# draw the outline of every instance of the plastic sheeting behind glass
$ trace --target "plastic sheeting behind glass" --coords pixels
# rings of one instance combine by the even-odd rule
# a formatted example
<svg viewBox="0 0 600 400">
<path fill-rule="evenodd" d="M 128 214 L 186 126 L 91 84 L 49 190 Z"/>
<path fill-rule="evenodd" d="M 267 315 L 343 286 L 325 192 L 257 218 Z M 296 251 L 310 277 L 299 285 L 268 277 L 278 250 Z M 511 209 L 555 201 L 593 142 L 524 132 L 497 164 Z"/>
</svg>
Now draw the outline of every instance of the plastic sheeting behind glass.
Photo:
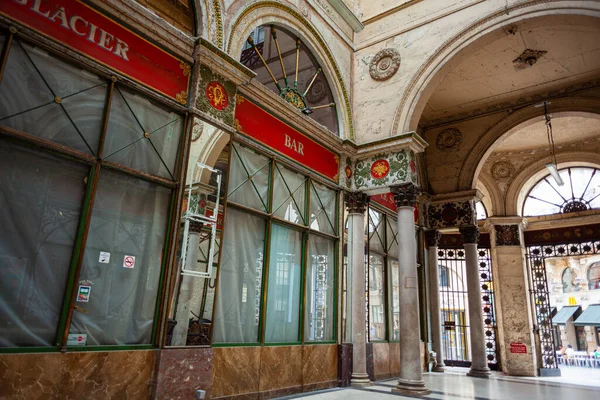
<svg viewBox="0 0 600 400">
<path fill-rule="evenodd" d="M 400 313 L 399 298 L 399 292 L 400 288 L 399 279 L 399 264 L 397 259 L 388 258 L 389 272 L 391 276 L 391 283 L 390 287 L 391 291 L 391 301 L 392 323 L 392 335 L 391 340 L 399 340 L 399 317 Z"/>
<path fill-rule="evenodd" d="M 335 264 L 334 241 L 314 235 L 311 235 L 308 242 L 309 252 L 306 271 L 306 281 L 305 340 L 310 341 L 329 341 L 334 339 L 334 329 L 335 323 L 334 316 Z"/>
<path fill-rule="evenodd" d="M 231 168 L 229 176 L 228 191 L 228 201 L 232 202 L 265 212 L 269 212 L 269 199 L 268 201 L 269 188 L 270 160 L 263 156 L 257 154 L 251 150 L 239 145 L 234 144 L 232 147 L 231 162 Z"/>
<path fill-rule="evenodd" d="M 218 284 L 214 322 L 213 343 L 255 343 L 259 341 L 258 330 L 259 325 L 264 253 L 264 245 L 265 223 L 264 219 L 241 212 L 232 207 L 227 209 L 227 215 L 225 224 Z"/>
<path fill-rule="evenodd" d="M 154 315 L 155 311 L 171 195 L 171 190 L 143 180 L 107 170 L 101 170 L 80 276 L 78 293 L 69 332 L 76 334 L 87 334 L 87 345 L 147 344 L 151 342 Z M 88 295 L 80 299 L 82 285 L 90 288 Z M 110 253 L 108 262 L 102 261 L 103 253 Z"/>
<path fill-rule="evenodd" d="M 0 146 L 0 218 L 0 317 L 0 347 L 29 346 L 52 346 L 56 344 L 57 327 L 62 307 L 68 272 L 75 240 L 85 188 L 84 181 L 88 174 L 88 167 L 3 141 Z"/>
<path fill-rule="evenodd" d="M 383 256 L 375 254 L 369 254 L 369 299 L 368 303 L 369 309 L 369 337 L 370 341 L 382 340 L 386 340 L 386 312 L 385 291 L 384 260 Z"/>
<path fill-rule="evenodd" d="M 270 253 L 269 271 L 267 293 L 267 305 L 265 337 L 265 343 L 295 342 L 299 341 L 300 305 L 301 272 L 302 254 L 302 233 L 279 225 L 273 224 L 271 232 Z"/>
</svg>

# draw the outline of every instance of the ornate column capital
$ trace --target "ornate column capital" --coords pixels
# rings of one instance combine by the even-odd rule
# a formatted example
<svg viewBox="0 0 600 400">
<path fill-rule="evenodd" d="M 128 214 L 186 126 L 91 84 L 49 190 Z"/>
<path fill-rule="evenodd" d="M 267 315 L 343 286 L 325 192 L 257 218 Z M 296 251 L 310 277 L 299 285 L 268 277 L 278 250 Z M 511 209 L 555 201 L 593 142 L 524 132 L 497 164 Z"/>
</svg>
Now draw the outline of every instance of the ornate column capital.
<svg viewBox="0 0 600 400">
<path fill-rule="evenodd" d="M 426 242 L 428 247 L 437 247 L 442 236 L 441 232 L 437 230 L 429 230 L 425 232 L 425 234 Z"/>
<path fill-rule="evenodd" d="M 369 201 L 369 197 L 366 193 L 362 192 L 345 192 L 344 199 L 348 213 L 353 214 L 353 213 L 364 214 L 366 210 L 367 205 Z"/>
<path fill-rule="evenodd" d="M 474 226 L 468 226 L 459 228 L 463 241 L 464 244 L 477 244 L 479 237 L 480 232 L 479 231 L 478 227 Z"/>
<path fill-rule="evenodd" d="M 420 193 L 420 188 L 412 183 L 404 183 L 404 184 L 392 186 L 390 188 L 391 193 L 394 194 L 394 197 L 397 207 L 414 207 L 417 201 L 417 199 Z"/>
</svg>

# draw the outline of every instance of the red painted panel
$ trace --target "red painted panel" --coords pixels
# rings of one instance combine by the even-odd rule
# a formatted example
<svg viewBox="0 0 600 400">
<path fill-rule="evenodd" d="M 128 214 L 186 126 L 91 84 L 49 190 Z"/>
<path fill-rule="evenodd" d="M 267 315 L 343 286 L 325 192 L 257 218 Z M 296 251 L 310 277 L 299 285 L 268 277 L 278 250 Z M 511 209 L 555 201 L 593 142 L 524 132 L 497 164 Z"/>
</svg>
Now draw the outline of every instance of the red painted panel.
<svg viewBox="0 0 600 400">
<path fill-rule="evenodd" d="M 370 197 L 370 201 L 372 201 L 396 213 L 397 213 L 397 209 L 393 194 L 391 193 L 386 193 L 382 194 L 374 195 Z M 419 213 L 418 204 L 415 204 L 414 217 L 414 221 L 416 225 L 418 223 Z"/>
<path fill-rule="evenodd" d="M 77 0 L 0 0 L 0 13 L 33 29 L 105 65 L 182 103 L 186 102 L 189 82 L 189 65 L 161 49 L 87 5 Z"/>
<path fill-rule="evenodd" d="M 339 156 L 295 129 L 270 114 L 245 98 L 239 97 L 235 115 L 240 133 L 247 135 L 268 147 L 307 167 L 337 183 L 339 176 Z"/>
</svg>

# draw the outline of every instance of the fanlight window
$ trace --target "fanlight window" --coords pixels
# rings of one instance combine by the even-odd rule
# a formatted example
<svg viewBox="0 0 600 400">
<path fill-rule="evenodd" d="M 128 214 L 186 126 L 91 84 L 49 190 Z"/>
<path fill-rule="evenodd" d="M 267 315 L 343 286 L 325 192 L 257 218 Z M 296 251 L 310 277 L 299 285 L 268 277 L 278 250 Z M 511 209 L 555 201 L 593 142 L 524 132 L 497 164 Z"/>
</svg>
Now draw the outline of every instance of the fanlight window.
<svg viewBox="0 0 600 400">
<path fill-rule="evenodd" d="M 533 216 L 582 211 L 600 207 L 600 173 L 598 169 L 587 167 L 572 167 L 559 170 L 559 173 L 565 185 L 558 186 L 555 180 L 549 175 L 541 179 L 530 191 L 524 203 L 523 210 L 523 216 Z"/>
<path fill-rule="evenodd" d="M 488 215 L 487 216 L 487 211 L 485 207 L 481 201 L 479 201 L 475 204 L 477 220 L 483 220 L 487 219 Z"/>
<path fill-rule="evenodd" d="M 257 75 L 256 79 L 294 106 L 333 132 L 338 134 L 338 123 L 335 104 L 331 90 L 321 67 L 301 39 L 279 27 L 263 25 L 257 28 L 250 34 L 243 48 L 240 60 L 242 64 L 254 71 Z"/>
</svg>

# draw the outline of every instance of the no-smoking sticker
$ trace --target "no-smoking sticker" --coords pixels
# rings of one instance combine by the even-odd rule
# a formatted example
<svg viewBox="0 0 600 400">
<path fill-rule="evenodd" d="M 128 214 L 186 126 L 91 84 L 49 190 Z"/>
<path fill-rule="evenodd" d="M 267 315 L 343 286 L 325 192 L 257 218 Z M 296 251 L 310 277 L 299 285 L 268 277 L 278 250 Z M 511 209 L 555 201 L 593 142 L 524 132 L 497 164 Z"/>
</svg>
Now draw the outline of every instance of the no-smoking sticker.
<svg viewBox="0 0 600 400">
<path fill-rule="evenodd" d="M 125 255 L 124 257 L 123 266 L 124 268 L 128 268 L 133 269 L 135 265 L 135 256 Z"/>
</svg>

